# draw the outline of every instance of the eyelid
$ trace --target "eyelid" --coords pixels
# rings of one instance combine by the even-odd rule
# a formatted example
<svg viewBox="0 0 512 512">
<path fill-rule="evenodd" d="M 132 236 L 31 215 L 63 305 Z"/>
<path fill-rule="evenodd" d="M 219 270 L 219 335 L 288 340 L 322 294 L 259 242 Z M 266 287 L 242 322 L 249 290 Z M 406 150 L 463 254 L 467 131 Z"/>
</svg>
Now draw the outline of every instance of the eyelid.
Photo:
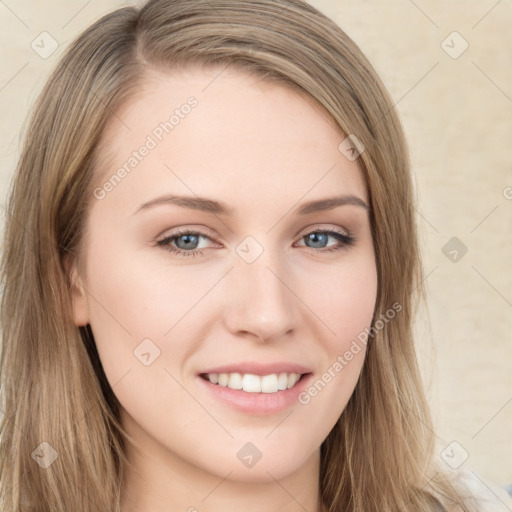
<svg viewBox="0 0 512 512">
<path fill-rule="evenodd" d="M 221 245 L 216 241 L 215 237 L 196 229 L 188 228 L 176 228 L 176 231 L 172 231 L 167 234 L 163 234 L 155 239 L 156 245 L 160 245 L 167 240 L 172 239 L 176 239 L 185 234 L 190 235 L 196 236 L 199 238 L 205 238 L 211 240 L 212 244 Z M 203 248 L 198 250 L 204 250 Z"/>
<path fill-rule="evenodd" d="M 218 238 L 215 232 L 211 229 L 203 225 L 185 225 L 180 227 L 169 228 L 164 231 L 156 237 L 156 240 L 167 238 L 171 236 L 173 237 L 183 233 L 191 233 L 203 236 L 206 236 L 213 239 Z"/>
<path fill-rule="evenodd" d="M 338 226 L 334 226 L 331 224 L 316 223 L 306 227 L 298 231 L 294 238 L 298 237 L 301 238 L 312 232 L 317 231 L 334 231 L 339 233 L 345 236 L 350 237 L 351 233 L 348 229 Z M 299 236 L 300 233 L 304 233 L 300 237 Z"/>
</svg>

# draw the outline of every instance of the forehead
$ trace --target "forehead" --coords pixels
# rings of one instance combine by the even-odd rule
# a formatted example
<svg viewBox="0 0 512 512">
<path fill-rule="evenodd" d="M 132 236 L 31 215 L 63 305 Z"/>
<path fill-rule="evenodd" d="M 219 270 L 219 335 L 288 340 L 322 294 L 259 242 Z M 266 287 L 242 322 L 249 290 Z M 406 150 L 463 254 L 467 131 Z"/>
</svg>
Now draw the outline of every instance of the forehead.
<svg viewBox="0 0 512 512">
<path fill-rule="evenodd" d="M 136 188 L 140 193 L 156 191 L 150 182 L 160 182 L 163 190 L 168 184 L 174 192 L 173 185 L 188 193 L 200 191 L 214 197 L 214 191 L 236 190 L 238 198 L 254 198 L 257 191 L 266 190 L 269 195 L 276 190 L 296 194 L 305 193 L 313 188 L 329 191 L 334 188 L 366 196 L 364 179 L 356 161 L 349 161 L 338 148 L 345 136 L 325 109 L 307 95 L 284 85 L 238 71 L 192 68 L 171 74 L 153 73 L 146 78 L 138 91 L 111 118 L 103 134 L 99 152 L 99 162 L 95 182 L 101 186 L 123 167 L 123 188 Z"/>
</svg>

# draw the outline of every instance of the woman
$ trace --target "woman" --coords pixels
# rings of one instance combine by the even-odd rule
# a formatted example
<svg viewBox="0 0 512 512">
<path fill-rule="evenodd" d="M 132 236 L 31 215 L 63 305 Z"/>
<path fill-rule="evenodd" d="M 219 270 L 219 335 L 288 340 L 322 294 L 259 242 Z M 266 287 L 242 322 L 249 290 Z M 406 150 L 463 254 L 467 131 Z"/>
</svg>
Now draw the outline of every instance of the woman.
<svg viewBox="0 0 512 512">
<path fill-rule="evenodd" d="M 71 45 L 38 99 L 15 176 L 6 224 L 2 271 L 2 371 L 3 409 L 0 480 L 4 511 L 106 511 L 213 510 L 408 511 L 476 510 L 473 501 L 457 489 L 433 456 L 434 436 L 412 344 L 411 323 L 422 280 L 414 220 L 408 155 L 400 123 L 386 90 L 363 54 L 340 28 L 309 5 L 299 0 L 152 0 L 139 9 L 124 7 L 97 21 Z"/>
</svg>

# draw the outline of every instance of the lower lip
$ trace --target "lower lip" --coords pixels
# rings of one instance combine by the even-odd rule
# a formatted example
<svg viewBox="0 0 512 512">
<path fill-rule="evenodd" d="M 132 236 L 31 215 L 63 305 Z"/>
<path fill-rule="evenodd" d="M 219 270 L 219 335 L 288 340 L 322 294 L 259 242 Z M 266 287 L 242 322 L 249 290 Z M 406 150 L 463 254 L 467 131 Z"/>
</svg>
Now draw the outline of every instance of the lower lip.
<svg viewBox="0 0 512 512">
<path fill-rule="evenodd" d="M 212 396 L 244 413 L 258 415 L 265 415 L 279 412 L 285 410 L 293 404 L 297 403 L 299 394 L 306 388 L 313 375 L 314 374 L 310 373 L 304 375 L 292 388 L 272 393 L 254 393 L 237 390 L 211 383 L 207 380 L 198 375 L 197 378 L 208 393 Z"/>
</svg>

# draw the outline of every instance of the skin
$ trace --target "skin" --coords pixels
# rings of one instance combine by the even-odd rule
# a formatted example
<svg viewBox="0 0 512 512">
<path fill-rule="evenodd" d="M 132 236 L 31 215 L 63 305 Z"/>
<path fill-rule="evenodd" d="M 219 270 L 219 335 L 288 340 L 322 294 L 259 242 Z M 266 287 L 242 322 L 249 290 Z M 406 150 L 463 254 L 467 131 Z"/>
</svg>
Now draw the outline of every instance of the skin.
<svg viewBox="0 0 512 512">
<path fill-rule="evenodd" d="M 344 136 L 326 112 L 309 98 L 293 90 L 237 71 L 190 69 L 173 75 L 151 72 L 140 91 L 111 120 L 104 134 L 96 183 L 100 186 L 143 144 L 149 134 L 191 95 L 199 104 L 103 199 L 90 198 L 81 265 L 72 261 L 74 324 L 91 326 L 105 372 L 122 406 L 121 421 L 134 440 L 126 449 L 131 464 L 124 477 L 122 512 L 183 510 L 218 511 L 321 511 L 318 486 L 320 446 L 344 409 L 354 389 L 364 361 L 365 347 L 306 405 L 298 403 L 279 413 L 255 415 L 242 412 L 207 395 L 196 374 L 208 367 L 243 361 L 288 361 L 308 366 L 318 379 L 371 323 L 377 292 L 377 274 L 368 210 L 349 204 L 299 217 L 292 211 L 306 201 L 350 193 L 369 203 L 365 183 L 357 161 L 350 161 L 337 149 Z M 142 203 L 170 193 L 219 199 L 236 210 L 232 217 L 165 204 L 135 212 Z M 204 253 L 194 257 L 177 255 L 155 242 L 179 228 L 196 229 L 206 236 L 197 242 Z M 330 235 L 314 244 L 304 236 L 330 228 L 356 237 L 354 246 L 344 246 Z M 160 355 L 147 367 L 136 358 L 133 351 L 148 337 L 160 350 Z M 250 235 L 264 251 L 250 264 L 235 250 Z M 250 469 L 239 461 L 236 454 L 249 440 L 263 455 Z M 186 244 L 178 236 L 170 246 L 188 251 Z M 324 252 L 333 246 L 341 246 L 338 251 Z"/>
</svg>

